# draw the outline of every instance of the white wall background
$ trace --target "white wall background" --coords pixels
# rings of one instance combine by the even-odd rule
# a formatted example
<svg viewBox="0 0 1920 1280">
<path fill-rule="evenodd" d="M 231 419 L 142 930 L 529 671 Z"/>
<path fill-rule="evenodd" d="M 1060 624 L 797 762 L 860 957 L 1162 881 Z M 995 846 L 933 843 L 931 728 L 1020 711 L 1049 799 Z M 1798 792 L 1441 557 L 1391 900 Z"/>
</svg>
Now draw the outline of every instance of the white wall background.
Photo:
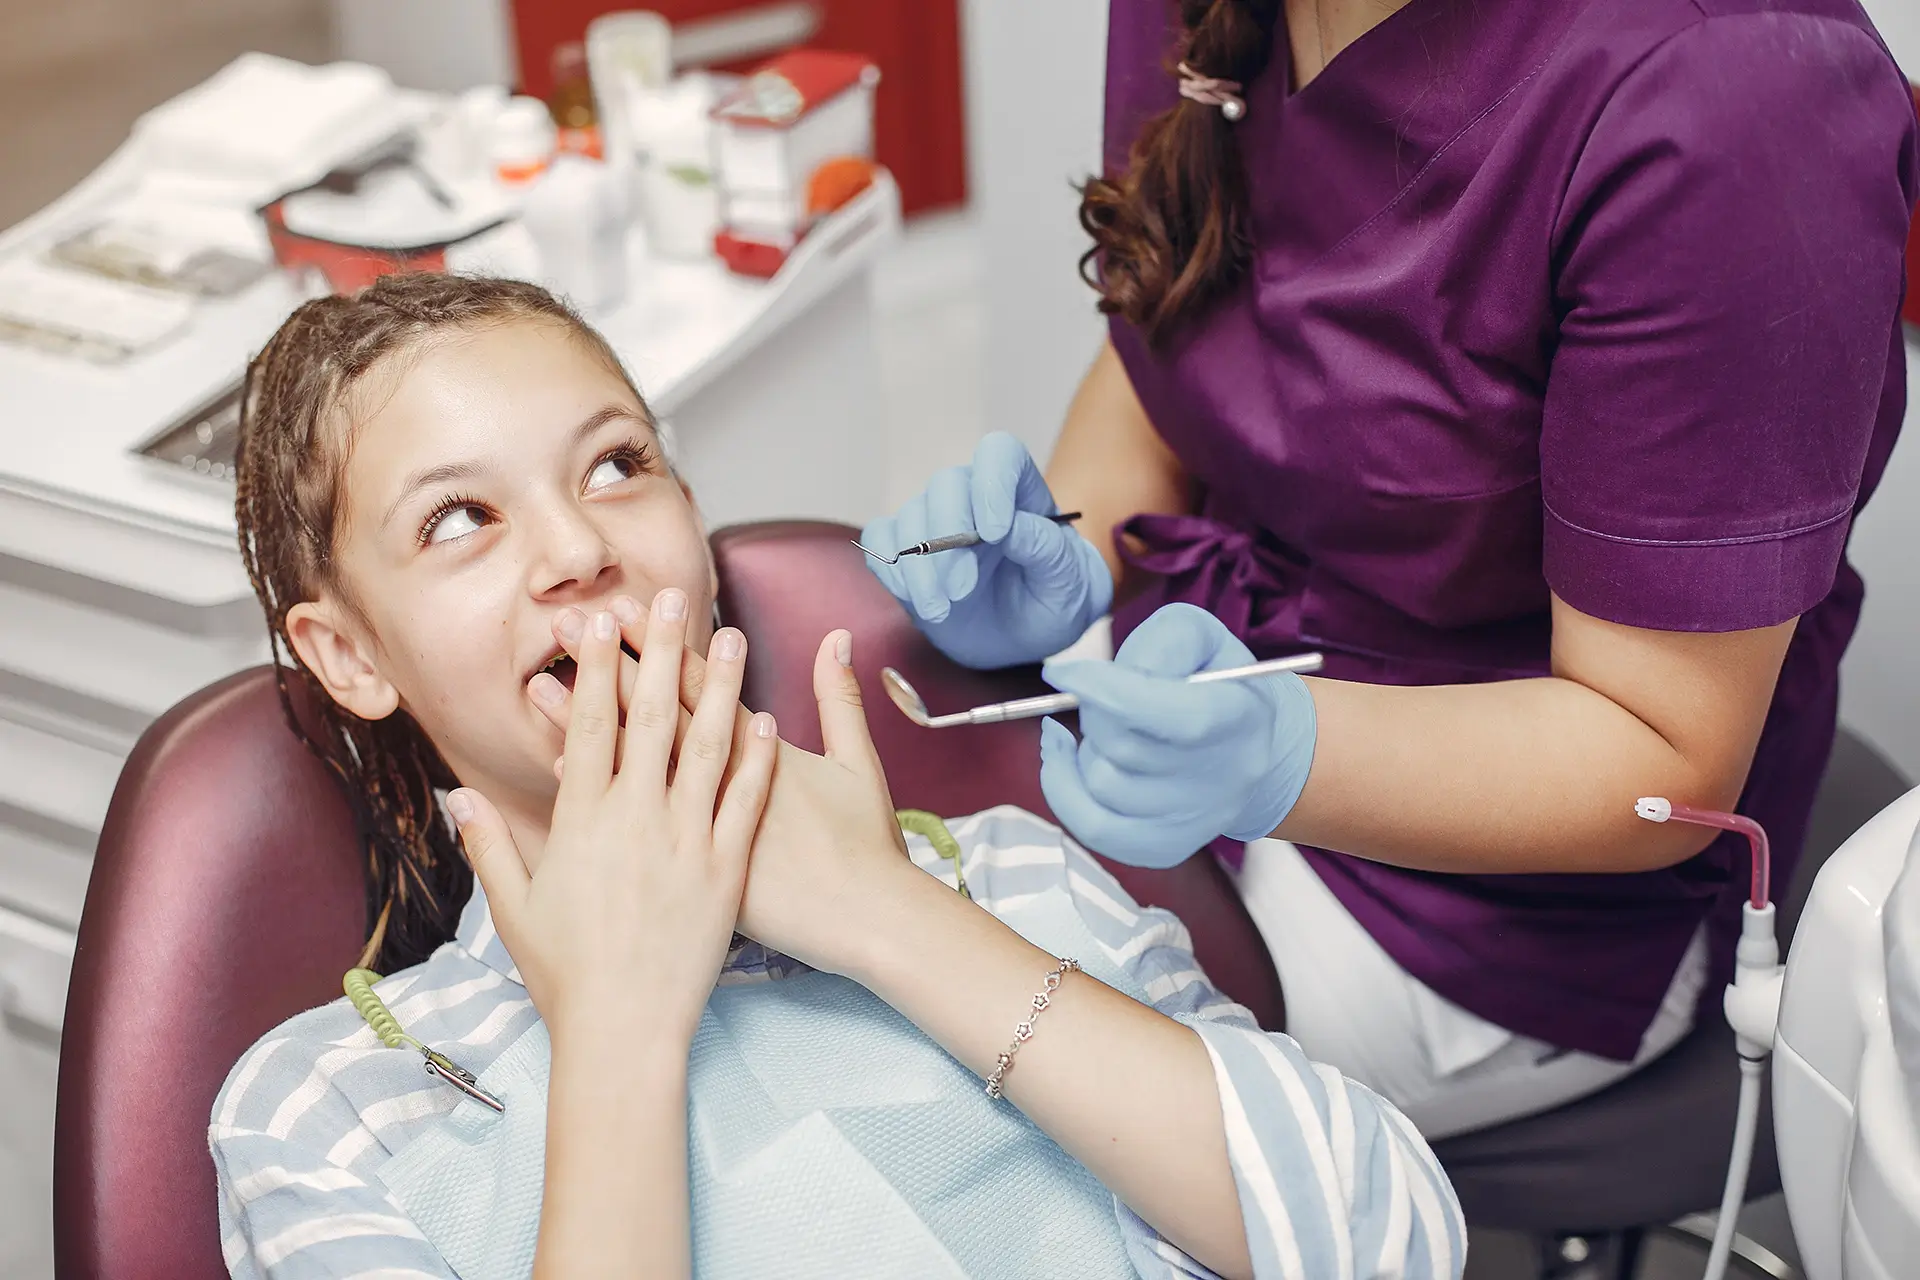
<svg viewBox="0 0 1920 1280">
<path fill-rule="evenodd" d="M 1862 5 L 1886 39 L 1896 58 L 1912 78 L 1920 79 L 1920 4 L 1912 0 L 1861 0 Z"/>
<path fill-rule="evenodd" d="M 1842 670 L 1842 718 L 1890 757 L 1910 779 L 1920 781 L 1920 345 L 1910 332 L 1906 351 L 1910 400 L 1903 435 L 1877 493 L 1855 526 L 1850 555 L 1868 585 L 1862 620 Z"/>
<path fill-rule="evenodd" d="M 986 423 L 1021 436 L 1042 457 L 1051 448 L 1069 400 L 1105 334 L 1092 291 L 1077 277 L 1077 261 L 1088 243 L 1078 224 L 1076 184 L 1100 169 L 1107 0 L 963 0 L 971 191 L 980 237 L 985 305 L 984 367 Z"/>
<path fill-rule="evenodd" d="M 1851 556 L 1868 584 L 1862 622 L 1842 671 L 1842 718 L 1887 753 L 1911 779 L 1920 780 L 1920 346 L 1910 331 L 1907 356 L 1910 404 L 1903 435 L 1877 494 L 1855 527 Z M 1864 0 L 1864 5 L 1910 78 L 1920 78 L 1920 4 L 1913 0 Z"/>
<path fill-rule="evenodd" d="M 404 87 L 454 93 L 479 84 L 511 84 L 517 75 L 508 0 L 330 0 L 340 57 L 382 66 Z"/>
</svg>

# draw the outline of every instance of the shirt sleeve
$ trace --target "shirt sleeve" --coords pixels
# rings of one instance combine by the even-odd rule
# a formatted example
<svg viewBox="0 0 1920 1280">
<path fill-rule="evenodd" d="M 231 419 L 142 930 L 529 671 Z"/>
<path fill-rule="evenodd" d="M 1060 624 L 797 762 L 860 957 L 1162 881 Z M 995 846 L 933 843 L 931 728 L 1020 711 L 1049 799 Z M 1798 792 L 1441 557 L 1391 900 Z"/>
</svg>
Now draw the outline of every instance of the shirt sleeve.
<svg viewBox="0 0 1920 1280">
<path fill-rule="evenodd" d="M 1169 912 L 1139 907 L 1105 869 L 1057 828 L 1016 810 L 1002 808 L 963 821 L 955 832 L 967 850 L 966 876 L 982 906 L 1064 880 L 1084 925 L 1156 1010 L 1196 1030 L 1210 1054 L 1226 1127 L 1227 1146 L 1258 1280 L 1457 1280 L 1464 1268 L 1466 1224 L 1449 1182 L 1425 1141 L 1390 1103 L 1329 1067 L 1313 1063 L 1287 1035 L 1261 1031 L 1250 1012 L 1218 992 L 1197 965 L 1186 927 Z M 1144 1280 L 1185 1280 L 1213 1275 L 1116 1200 L 1115 1207 L 1131 1260 Z"/>
<path fill-rule="evenodd" d="M 1800 14 L 1766 13 L 1708 18 L 1667 39 L 1623 79 L 1598 117 L 1574 170 L 1554 235 L 1555 303 L 1561 321 L 1545 387 L 1541 447 L 1545 573 L 1552 590 L 1578 610 L 1626 625 L 1678 631 L 1732 631 L 1776 624 L 1804 613 L 1832 589 L 1877 426 L 1898 424 L 1898 316 L 1916 169 L 1913 104 L 1887 52 L 1857 26 Z"/>
<path fill-rule="evenodd" d="M 260 1131 L 218 1128 L 210 1129 L 210 1145 L 216 1169 L 223 1252 L 230 1275 L 242 1280 L 456 1280 L 445 1261 L 383 1187 L 327 1160 L 322 1154 Z"/>
<path fill-rule="evenodd" d="M 1230 1158 L 1257 1280 L 1360 1276 L 1412 1280 L 1457 1280 L 1465 1267 L 1465 1221 L 1450 1183 L 1424 1139 L 1390 1103 L 1331 1067 L 1312 1062 L 1289 1036 L 1260 1030 L 1251 1013 L 1217 991 L 1198 968 L 1186 929 L 1169 912 L 1139 910 L 1135 941 L 1144 942 L 1127 968 L 1158 1011 L 1196 1030 L 1208 1049 L 1220 1098 Z M 1129 902 L 1117 883 L 1085 852 L 1067 842 L 1076 891 L 1088 924 Z M 1128 1213 L 1133 1257 L 1143 1275 L 1202 1276 L 1210 1274 Z M 1150 1259 L 1164 1268 L 1158 1273 L 1145 1269 Z"/>
</svg>

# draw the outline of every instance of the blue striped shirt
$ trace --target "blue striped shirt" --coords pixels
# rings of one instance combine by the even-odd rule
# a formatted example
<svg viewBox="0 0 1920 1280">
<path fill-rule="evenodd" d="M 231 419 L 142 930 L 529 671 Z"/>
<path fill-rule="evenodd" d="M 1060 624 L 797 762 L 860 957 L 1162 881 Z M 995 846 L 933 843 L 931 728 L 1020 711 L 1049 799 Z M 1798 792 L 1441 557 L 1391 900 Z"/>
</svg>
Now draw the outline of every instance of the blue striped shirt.
<svg viewBox="0 0 1920 1280">
<path fill-rule="evenodd" d="M 1414 1127 L 1383 1098 L 1306 1057 L 1288 1036 L 1260 1031 L 1249 1013 L 1217 992 L 1194 962 L 1189 934 L 1172 914 L 1140 908 L 1096 862 L 1056 828 L 1020 810 L 1000 807 L 953 823 L 968 889 L 981 907 L 1065 886 L 1092 935 L 1159 1012 L 1195 1029 L 1210 1053 L 1255 1274 L 1263 1280 L 1458 1280 L 1465 1261 L 1464 1221 L 1445 1175 Z M 379 1182 L 379 1168 L 453 1108 L 461 1094 L 423 1073 L 417 1052 L 384 1048 L 345 999 L 294 1017 L 258 1043 L 238 1062 L 215 1103 L 208 1136 L 216 1168 L 225 1259 L 234 1277 L 304 1280 L 317 1277 L 449 1277 L 455 1274 Z M 375 988 L 409 1032 L 479 1075 L 538 1019 L 477 889 L 453 939 L 420 965 L 382 980 Z M 1115 1211 L 1133 1266 L 1147 1280 L 1213 1275 L 1116 1201 Z M 773 981 L 799 966 L 750 942 L 729 956 L 721 983 Z M 909 837 L 910 853 L 921 868 L 952 883 L 952 868 L 923 838 Z"/>
</svg>

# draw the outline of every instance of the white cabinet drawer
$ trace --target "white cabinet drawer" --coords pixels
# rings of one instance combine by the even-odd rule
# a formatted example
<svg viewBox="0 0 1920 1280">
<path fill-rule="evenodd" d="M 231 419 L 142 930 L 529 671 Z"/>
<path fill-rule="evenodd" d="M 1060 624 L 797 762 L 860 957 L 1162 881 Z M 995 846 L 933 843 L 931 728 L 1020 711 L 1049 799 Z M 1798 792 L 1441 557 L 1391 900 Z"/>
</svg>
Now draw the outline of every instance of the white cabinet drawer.
<svg viewBox="0 0 1920 1280">
<path fill-rule="evenodd" d="M 51 1179 L 57 1060 L 55 1049 L 29 1028 L 0 1019 L 0 1156 L 0 1275 L 10 1280 L 54 1280 L 51 1222 Z"/>
<path fill-rule="evenodd" d="M 0 1003 L 6 1014 L 57 1034 L 62 1025 L 75 944 L 75 934 L 0 906 Z"/>
<path fill-rule="evenodd" d="M 81 743 L 45 729 L 0 716 L 0 804 L 48 825 L 37 829 L 62 831 L 68 839 L 91 844 L 100 831 L 126 755 L 122 752 Z"/>
<path fill-rule="evenodd" d="M 14 908 L 22 913 L 72 930 L 78 927 L 92 863 L 90 851 L 48 841 L 0 822 L 0 908 Z"/>
<path fill-rule="evenodd" d="M 111 609 L 89 606 L 0 578 L 0 658 L 0 695 L 96 724 L 99 731 L 123 737 L 129 746 L 145 725 L 188 694 L 239 669 L 267 660 L 265 623 L 250 596 L 229 609 L 202 611 L 200 630 L 190 632 Z"/>
</svg>

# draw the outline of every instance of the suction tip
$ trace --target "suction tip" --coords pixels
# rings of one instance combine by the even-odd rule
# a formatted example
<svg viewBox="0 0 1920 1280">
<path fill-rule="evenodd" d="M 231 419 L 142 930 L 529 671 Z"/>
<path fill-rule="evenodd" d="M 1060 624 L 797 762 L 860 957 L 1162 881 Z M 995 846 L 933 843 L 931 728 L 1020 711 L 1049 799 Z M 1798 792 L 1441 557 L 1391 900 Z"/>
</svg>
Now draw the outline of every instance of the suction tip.
<svg viewBox="0 0 1920 1280">
<path fill-rule="evenodd" d="M 1657 823 L 1664 823 L 1672 817 L 1672 806 L 1668 799 L 1657 797 L 1642 797 L 1635 802 L 1635 813 L 1642 818 Z"/>
</svg>

